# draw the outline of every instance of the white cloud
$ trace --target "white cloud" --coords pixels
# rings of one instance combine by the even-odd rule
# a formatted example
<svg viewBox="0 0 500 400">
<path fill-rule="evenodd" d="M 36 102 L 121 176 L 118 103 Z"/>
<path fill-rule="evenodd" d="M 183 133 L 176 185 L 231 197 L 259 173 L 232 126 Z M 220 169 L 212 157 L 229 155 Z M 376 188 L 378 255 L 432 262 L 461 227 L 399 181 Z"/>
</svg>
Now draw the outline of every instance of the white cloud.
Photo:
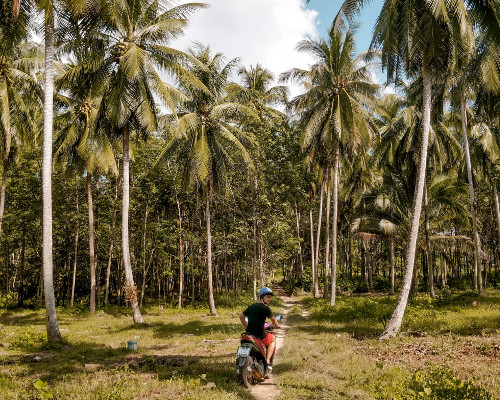
<svg viewBox="0 0 500 400">
<path fill-rule="evenodd" d="M 264 67 L 272 71 L 276 78 L 281 73 L 293 67 L 305 68 L 313 62 L 308 55 L 299 53 L 295 49 L 298 42 L 308 36 L 318 37 L 317 22 L 318 12 L 305 8 L 304 0 L 204 0 L 210 7 L 196 12 L 190 19 L 189 26 L 185 29 L 185 34 L 172 45 L 185 51 L 195 41 L 210 45 L 214 52 L 222 52 L 228 61 L 236 57 L 240 57 L 243 65 L 247 66 L 259 63 Z"/>
</svg>

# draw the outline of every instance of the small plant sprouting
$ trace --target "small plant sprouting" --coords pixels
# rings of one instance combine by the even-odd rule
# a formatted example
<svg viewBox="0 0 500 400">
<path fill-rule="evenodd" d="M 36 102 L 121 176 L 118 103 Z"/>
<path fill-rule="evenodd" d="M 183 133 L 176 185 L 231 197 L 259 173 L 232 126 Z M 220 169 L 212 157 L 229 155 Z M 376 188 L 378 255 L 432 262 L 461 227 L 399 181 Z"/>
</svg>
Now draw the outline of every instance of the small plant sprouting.
<svg viewBox="0 0 500 400">
<path fill-rule="evenodd" d="M 50 391 L 48 387 L 48 383 L 41 380 L 37 380 L 33 382 L 34 389 L 35 388 L 36 389 L 41 400 L 45 400 L 52 399 L 53 395 L 51 391 Z"/>
</svg>

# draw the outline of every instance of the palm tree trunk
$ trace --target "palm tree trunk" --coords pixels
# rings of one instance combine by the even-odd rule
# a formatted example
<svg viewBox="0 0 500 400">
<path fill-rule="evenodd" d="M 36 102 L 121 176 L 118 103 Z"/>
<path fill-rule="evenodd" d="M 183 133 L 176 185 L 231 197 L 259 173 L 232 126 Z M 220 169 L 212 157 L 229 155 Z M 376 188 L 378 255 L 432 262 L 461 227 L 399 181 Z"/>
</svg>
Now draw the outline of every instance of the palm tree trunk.
<svg viewBox="0 0 500 400">
<path fill-rule="evenodd" d="M 474 253 L 474 288 L 481 293 L 482 289 L 481 260 L 480 257 L 480 245 L 478 236 L 477 223 L 474 201 L 474 189 L 472 175 L 472 171 L 470 153 L 468 141 L 467 130 L 466 99 L 464 95 L 462 95 L 461 100 L 462 134 L 464 142 L 464 148 L 466 160 L 468 179 L 471 214 L 473 229 Z"/>
<path fill-rule="evenodd" d="M 94 220 L 93 206 L 92 189 L 92 183 L 91 172 L 87 169 L 87 185 L 88 207 L 89 231 L 89 245 L 90 267 L 90 281 L 91 285 L 90 298 L 90 312 L 95 312 L 96 304 L 96 272 L 95 243 Z"/>
<path fill-rule="evenodd" d="M 76 279 L 77 262 L 78 250 L 79 228 L 79 211 L 78 188 L 78 179 L 79 178 L 75 177 L 75 183 L 76 205 L 76 213 L 77 217 L 76 228 L 75 239 L 74 258 L 73 269 L 72 284 L 71 297 L 70 306 L 73 307 L 74 303 L 74 298 Z"/>
<path fill-rule="evenodd" d="M 315 267 L 314 274 L 315 272 L 315 277 L 313 278 L 314 286 L 314 296 L 315 298 L 319 297 L 319 284 L 318 280 L 319 270 L 319 252 L 320 246 L 321 226 L 322 222 L 323 200 L 323 182 L 320 189 L 320 205 L 318 217 L 317 234 L 316 242 Z"/>
<path fill-rule="evenodd" d="M 178 211 L 179 223 L 179 285 L 178 308 L 182 308 L 183 299 L 184 281 L 184 268 L 183 263 L 184 259 L 183 248 L 183 238 L 181 206 L 176 194 L 176 199 Z"/>
<path fill-rule="evenodd" d="M 53 117 L 54 65 L 53 67 L 54 49 L 53 39 L 54 31 L 54 23 L 53 16 L 46 9 L 45 24 L 45 82 L 44 105 L 44 125 L 43 148 L 42 173 L 42 191 L 43 213 L 42 223 L 43 225 L 43 277 L 47 324 L 47 339 L 49 343 L 60 343 L 62 339 L 58 326 L 54 295 L 53 276 L 53 262 L 52 195 L 52 141 Z"/>
<path fill-rule="evenodd" d="M 115 191 L 115 196 L 113 204 L 112 217 L 112 223 L 110 237 L 110 246 L 108 254 L 108 260 L 106 276 L 106 282 L 104 304 L 106 305 L 108 304 L 109 296 L 109 288 L 111 269 L 112 259 L 113 257 L 114 241 L 116 225 L 116 210 L 118 199 L 118 195 L 119 179 L 117 176 L 116 180 Z"/>
<path fill-rule="evenodd" d="M 207 190 L 206 199 L 206 206 L 207 240 L 207 262 L 208 284 L 209 305 L 210 315 L 218 315 L 215 306 L 213 291 L 212 263 L 212 241 L 211 234 L 210 211 L 210 199 L 209 190 Z"/>
<path fill-rule="evenodd" d="M 429 293 L 432 299 L 435 297 L 434 284 L 434 273 L 432 251 L 431 247 L 430 234 L 429 211 L 427 187 L 427 183 L 424 186 L 424 200 L 425 208 L 424 212 L 425 216 L 425 230 L 427 253 L 427 263 L 428 273 Z"/>
<path fill-rule="evenodd" d="M 314 254 L 315 256 L 314 237 L 314 232 L 313 211 L 313 205 L 312 196 L 310 196 L 310 208 L 309 212 L 310 224 L 310 229 L 311 251 L 311 266 L 312 284 L 313 286 L 311 291 L 314 293 L 315 281 L 315 259 Z"/>
<path fill-rule="evenodd" d="M 395 337 L 401 326 L 411 287 L 415 262 L 416 250 L 421 213 L 427 162 L 428 144 L 430 125 L 432 82 L 431 69 L 427 65 L 424 57 L 422 68 L 423 92 L 422 123 L 422 133 L 420 153 L 420 158 L 418 166 L 416 188 L 414 198 L 409 237 L 407 248 L 405 264 L 405 273 L 403 281 L 403 285 L 399 296 L 397 305 L 385 330 L 378 339 L 383 340 Z"/>
<path fill-rule="evenodd" d="M 324 287 L 323 298 L 328 298 L 328 290 L 329 290 L 328 286 L 329 282 L 328 280 L 329 272 L 330 250 L 330 242 L 329 244 L 330 237 L 329 232 L 330 234 L 330 216 L 331 194 L 331 186 L 330 168 L 328 168 L 327 177 L 327 195 L 326 214 L 325 233 L 326 231 L 325 246 L 325 260 L 324 283 Z"/>
<path fill-rule="evenodd" d="M 139 307 L 137 296 L 137 288 L 134 282 L 130 257 L 129 232 L 128 221 L 129 223 L 129 203 L 130 199 L 129 194 L 129 174 L 130 170 L 129 149 L 129 133 L 128 128 L 125 128 L 123 134 L 123 183 L 122 216 L 122 242 L 123 262 L 125 273 L 126 284 L 125 285 L 125 295 L 130 304 L 134 323 L 144 323 Z"/>
<path fill-rule="evenodd" d="M 332 272 L 331 295 L 330 302 L 331 306 L 334 306 L 336 301 L 336 283 L 337 261 L 337 232 L 338 210 L 338 174 L 340 158 L 340 150 L 337 145 L 334 162 L 333 177 L 333 202 L 332 225 L 332 267 L 331 265 Z"/>
</svg>

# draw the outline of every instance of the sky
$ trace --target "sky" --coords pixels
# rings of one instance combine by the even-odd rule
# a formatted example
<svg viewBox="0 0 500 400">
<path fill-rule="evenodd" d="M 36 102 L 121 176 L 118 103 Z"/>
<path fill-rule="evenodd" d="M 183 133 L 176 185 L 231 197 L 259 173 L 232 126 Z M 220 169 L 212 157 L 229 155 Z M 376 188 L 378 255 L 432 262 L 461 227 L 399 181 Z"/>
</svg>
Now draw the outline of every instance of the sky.
<svg viewBox="0 0 500 400">
<path fill-rule="evenodd" d="M 228 60 L 239 57 L 245 67 L 259 63 L 265 68 L 271 70 L 276 77 L 281 73 L 295 67 L 306 68 L 314 62 L 310 57 L 295 50 L 297 43 L 307 37 L 324 37 L 341 5 L 341 0 L 311 0 L 308 5 L 302 0 L 203 0 L 211 7 L 197 11 L 192 17 L 183 37 L 174 42 L 175 47 L 185 50 L 195 41 L 210 45 L 214 52 L 222 52 Z M 360 24 L 356 37 L 357 51 L 361 52 L 367 49 L 370 43 L 374 25 L 382 4 L 382 0 L 372 0 L 365 8 L 357 20 Z M 374 78 L 380 82 L 384 77 L 379 72 Z M 298 94 L 298 88 L 293 88 L 292 95 Z"/>
</svg>

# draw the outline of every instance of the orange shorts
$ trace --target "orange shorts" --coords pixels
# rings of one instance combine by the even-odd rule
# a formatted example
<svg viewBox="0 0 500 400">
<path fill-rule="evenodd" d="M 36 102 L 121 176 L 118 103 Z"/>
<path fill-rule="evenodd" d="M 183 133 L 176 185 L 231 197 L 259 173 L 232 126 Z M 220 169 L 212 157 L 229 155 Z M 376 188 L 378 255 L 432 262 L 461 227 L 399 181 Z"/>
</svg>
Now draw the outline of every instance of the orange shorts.
<svg viewBox="0 0 500 400">
<path fill-rule="evenodd" d="M 268 332 L 266 333 L 266 337 L 262 340 L 263 344 L 267 347 L 273 342 L 274 337 L 274 333 Z"/>
</svg>

